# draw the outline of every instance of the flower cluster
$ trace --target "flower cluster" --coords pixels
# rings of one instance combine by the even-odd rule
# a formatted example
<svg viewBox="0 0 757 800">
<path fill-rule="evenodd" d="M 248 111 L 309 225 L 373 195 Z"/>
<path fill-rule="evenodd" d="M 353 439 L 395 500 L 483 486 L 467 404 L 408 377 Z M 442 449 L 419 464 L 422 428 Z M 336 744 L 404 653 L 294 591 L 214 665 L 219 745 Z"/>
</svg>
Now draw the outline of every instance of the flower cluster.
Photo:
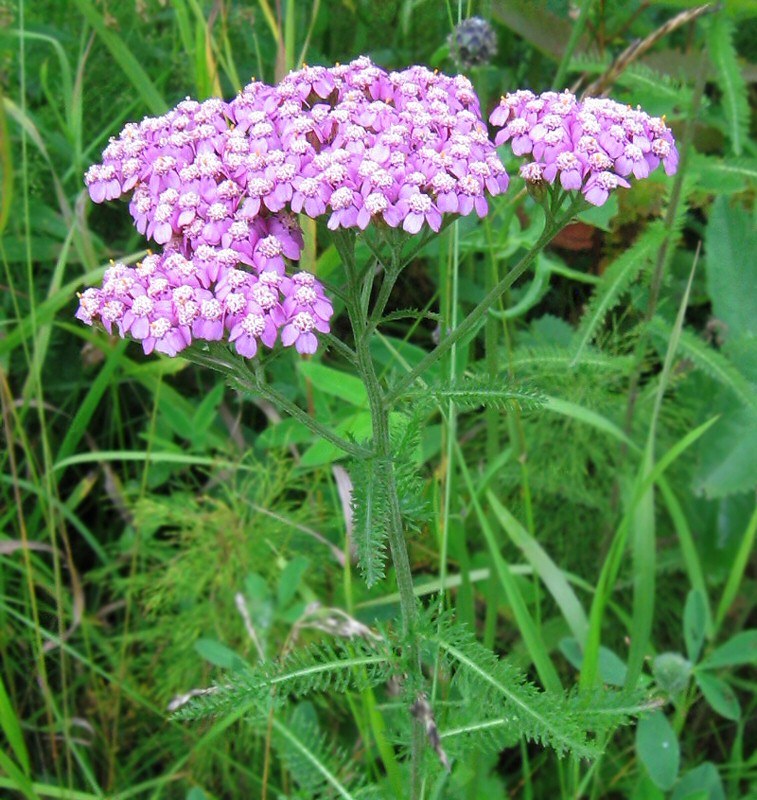
<svg viewBox="0 0 757 800">
<path fill-rule="evenodd" d="M 160 254 L 149 254 L 136 268 L 114 263 L 105 273 L 102 288 L 89 288 L 81 295 L 77 318 L 88 324 L 98 319 L 109 333 L 115 328 L 119 335 L 140 341 L 148 354 L 155 350 L 173 357 L 194 340 L 216 341 L 227 337 L 241 356 L 252 357 L 257 353 L 259 342 L 273 348 L 280 328 L 283 345 L 294 345 L 300 353 L 314 353 L 318 345 L 313 330 L 327 333 L 333 309 L 317 280 L 308 272 L 298 272 L 290 278 L 275 269 L 262 270 L 256 275 L 249 271 L 237 268 L 236 256 L 229 249 L 218 252 L 227 261 L 217 281 L 211 281 L 207 267 L 198 258 L 190 259 L 177 250 L 167 250 Z"/>
<path fill-rule="evenodd" d="M 487 214 L 487 194 L 497 195 L 508 187 L 508 176 L 488 136 L 470 80 L 461 76 L 450 77 L 419 67 L 388 73 L 361 57 L 346 66 L 307 67 L 291 73 L 275 87 L 254 80 L 233 100 L 183 101 L 165 115 L 129 124 L 104 150 L 102 163 L 91 166 L 85 178 L 92 200 L 102 202 L 130 194 L 129 208 L 137 229 L 164 250 L 131 269 L 117 264 L 108 271 L 102 288 L 84 292 L 77 317 L 140 340 L 148 353 L 153 349 L 174 355 L 195 339 L 215 340 L 227 337 L 241 355 L 254 356 L 260 342 L 271 348 L 281 331 L 281 342 L 309 354 L 318 346 L 313 331 L 328 332 L 332 308 L 319 282 L 306 272 L 287 277 L 287 263 L 299 260 L 304 242 L 295 214 L 328 218 L 328 228 L 366 228 L 372 221 L 415 234 L 425 225 L 438 232 L 445 214 Z"/>
<path fill-rule="evenodd" d="M 490 118 L 491 124 L 500 129 L 494 143 L 509 142 L 515 155 L 530 155 L 531 160 L 521 168 L 521 176 L 533 185 L 545 181 L 552 184 L 558 179 L 565 190 L 580 190 L 588 202 L 598 206 L 605 203 L 611 191 L 620 186 L 629 188 L 627 177 L 644 178 L 662 163 L 666 174 L 674 174 L 678 163 L 678 154 L 672 134 L 663 119 L 650 116 L 639 108 L 634 109 L 606 98 L 588 98 L 579 102 L 571 92 L 546 92 L 538 96 L 527 90 L 521 90 L 504 96 Z"/>
</svg>

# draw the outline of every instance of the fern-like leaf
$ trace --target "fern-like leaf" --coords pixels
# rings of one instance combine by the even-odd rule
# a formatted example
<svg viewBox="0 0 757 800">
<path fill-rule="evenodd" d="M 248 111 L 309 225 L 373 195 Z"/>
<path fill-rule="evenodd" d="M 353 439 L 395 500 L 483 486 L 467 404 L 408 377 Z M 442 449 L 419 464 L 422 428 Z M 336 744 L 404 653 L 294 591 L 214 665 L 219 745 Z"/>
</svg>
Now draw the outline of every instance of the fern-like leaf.
<svg viewBox="0 0 757 800">
<path fill-rule="evenodd" d="M 241 709 L 252 715 L 265 715 L 271 707 L 284 705 L 290 697 L 303 697 L 316 692 L 338 694 L 377 685 L 386 681 L 394 669 L 390 653 L 384 649 L 376 650 L 376 644 L 354 639 L 347 642 L 322 643 L 293 651 L 287 659 L 281 662 L 264 662 L 243 672 L 229 674 L 226 679 L 176 712 L 177 719 L 200 719 L 211 716 L 238 714 Z"/>
<path fill-rule="evenodd" d="M 735 155 L 740 156 L 748 135 L 749 109 L 746 84 L 741 73 L 733 40 L 734 27 L 732 22 L 722 14 L 718 14 L 711 24 L 708 34 L 708 52 L 716 71 L 716 79 L 723 96 L 723 108 L 726 124 L 726 129 Z"/>
<path fill-rule="evenodd" d="M 391 433 L 392 445 L 392 462 L 403 524 L 406 530 L 418 531 L 429 518 L 429 507 L 423 496 L 424 488 L 419 472 L 418 456 L 422 431 L 427 417 L 419 406 L 410 414 L 395 417 L 395 424 Z"/>
<path fill-rule="evenodd" d="M 526 411 L 538 408 L 544 403 L 542 395 L 531 387 L 515 384 L 508 379 L 473 376 L 459 379 L 454 382 L 430 387 L 422 393 L 411 393 L 408 397 L 416 402 L 432 399 L 438 403 L 451 400 L 456 406 L 466 408 L 491 407 L 503 410 L 511 410 L 514 405 Z"/>
<path fill-rule="evenodd" d="M 356 800 L 363 795 L 358 792 L 362 782 L 353 774 L 345 774 L 345 765 L 352 764 L 348 754 L 329 743 L 323 732 L 319 729 L 315 719 L 302 706 L 295 709 L 286 723 L 277 717 L 272 717 L 273 743 L 279 755 L 305 798 L 335 796 L 348 800 Z"/>
<path fill-rule="evenodd" d="M 455 673 L 455 685 L 463 696 L 463 718 L 444 720 L 450 727 L 441 733 L 446 748 L 456 736 L 472 740 L 469 746 L 478 746 L 481 735 L 496 748 L 523 736 L 554 748 L 559 753 L 570 752 L 583 757 L 597 757 L 599 748 L 587 738 L 586 727 L 567 696 L 543 692 L 528 682 L 524 674 L 509 662 L 502 660 L 477 642 L 471 633 L 464 627 L 443 622 L 439 630 L 426 630 L 423 637 L 438 649 L 449 669 Z M 471 709 L 476 719 L 471 719 Z"/>
<path fill-rule="evenodd" d="M 688 108 L 691 97 L 691 88 L 682 81 L 639 62 L 627 64 L 620 73 L 613 76 L 612 83 L 629 89 L 642 105 L 647 109 L 658 103 L 662 108 L 681 107 Z M 612 60 L 608 57 L 601 58 L 594 52 L 575 54 L 571 60 L 571 68 L 589 75 L 601 75 L 608 72 Z"/>
<path fill-rule="evenodd" d="M 353 537 L 356 545 L 359 566 L 368 586 L 372 586 L 385 576 L 386 542 L 390 528 L 396 522 L 393 518 L 392 493 L 396 489 L 402 526 L 407 530 L 417 530 L 428 517 L 428 509 L 423 497 L 423 485 L 418 473 L 417 455 L 424 416 L 415 408 L 415 413 L 406 415 L 397 413 L 390 416 L 392 456 L 385 458 L 375 457 L 351 461 L 348 467 L 352 480 Z"/>
<path fill-rule="evenodd" d="M 709 346 L 690 331 L 682 329 L 678 346 L 678 353 L 691 360 L 693 364 L 730 391 L 747 407 L 757 411 L 757 398 L 750 383 L 736 368 L 729 359 L 716 350 Z M 671 327 L 659 317 L 654 317 L 649 324 L 649 331 L 663 342 L 668 342 L 671 334 Z"/>
<path fill-rule="evenodd" d="M 578 368 L 599 372 L 604 376 L 611 374 L 622 376 L 627 373 L 632 361 L 631 357 L 616 355 L 607 355 L 594 348 L 585 348 L 577 356 L 567 349 L 552 345 L 536 347 L 518 347 L 511 357 L 511 366 L 516 373 L 523 372 L 537 374 L 541 376 L 552 373 L 557 374 L 564 374 Z"/>
<path fill-rule="evenodd" d="M 644 92 L 644 107 L 648 108 L 651 100 L 669 109 L 674 107 L 685 108 L 690 106 L 692 93 L 691 88 L 681 81 L 669 75 L 660 72 L 640 63 L 630 64 L 616 79 L 616 83 L 625 87 L 637 96 Z"/>
<path fill-rule="evenodd" d="M 389 496 L 387 489 L 388 472 L 392 467 L 389 459 L 373 457 L 361 460 L 355 459 L 349 462 L 348 469 L 352 482 L 353 539 L 356 547 L 359 566 L 364 579 L 369 587 L 382 580 L 385 574 L 386 552 L 386 542 L 391 523 Z"/>
<path fill-rule="evenodd" d="M 737 193 L 757 184 L 757 159 L 751 158 L 727 158 L 723 159 L 703 154 L 692 153 L 692 171 L 696 174 L 698 187 L 703 190 L 723 194 Z"/>
<path fill-rule="evenodd" d="M 643 269 L 647 268 L 666 238 L 667 233 L 661 221 L 651 225 L 629 249 L 619 256 L 603 275 L 602 281 L 593 297 L 577 331 L 575 349 L 572 363 L 576 365 L 582 356 L 584 350 L 595 337 L 607 313 L 619 303 L 622 296 Z"/>
</svg>

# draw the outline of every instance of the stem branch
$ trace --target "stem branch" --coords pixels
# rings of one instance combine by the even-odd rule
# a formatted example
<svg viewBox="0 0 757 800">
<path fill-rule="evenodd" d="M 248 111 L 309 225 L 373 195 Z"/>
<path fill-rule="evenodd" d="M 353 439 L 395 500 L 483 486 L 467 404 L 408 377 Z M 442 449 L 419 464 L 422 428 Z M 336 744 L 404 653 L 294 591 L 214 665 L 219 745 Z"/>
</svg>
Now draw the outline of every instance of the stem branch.
<svg viewBox="0 0 757 800">
<path fill-rule="evenodd" d="M 543 232 L 535 244 L 511 270 L 487 293 L 483 299 L 454 330 L 450 333 L 408 373 L 402 377 L 388 393 L 385 400 L 389 406 L 411 386 L 413 382 L 463 338 L 473 332 L 484 319 L 489 309 L 505 291 L 513 285 L 517 279 L 523 275 L 543 249 L 583 206 L 584 202 L 582 195 L 578 195 L 573 201 L 566 212 L 557 218 L 548 217 Z"/>
</svg>

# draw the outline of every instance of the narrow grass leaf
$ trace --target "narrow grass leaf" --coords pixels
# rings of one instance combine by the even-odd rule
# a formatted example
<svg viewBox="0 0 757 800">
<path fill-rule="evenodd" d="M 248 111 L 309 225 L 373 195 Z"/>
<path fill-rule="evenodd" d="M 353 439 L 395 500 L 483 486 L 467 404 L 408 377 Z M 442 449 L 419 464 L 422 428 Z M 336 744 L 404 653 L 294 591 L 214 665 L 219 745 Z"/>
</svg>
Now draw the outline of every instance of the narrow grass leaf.
<svg viewBox="0 0 757 800">
<path fill-rule="evenodd" d="M 694 664 L 698 660 L 705 637 L 707 618 L 705 601 L 700 591 L 693 589 L 688 593 L 684 609 L 683 629 L 687 655 L 689 660 Z"/>
<path fill-rule="evenodd" d="M 103 42 L 124 73 L 141 97 L 152 114 L 161 115 L 167 111 L 168 107 L 163 97 L 145 70 L 120 37 L 111 29 L 106 26 L 104 19 L 91 0 L 72 0 L 78 9 Z"/>
<path fill-rule="evenodd" d="M 704 622 L 706 637 L 713 637 L 713 615 L 703 569 L 696 543 L 687 518 L 675 494 L 665 478 L 658 479 L 658 485 L 677 534 L 679 545 L 689 580 L 693 591 L 697 593 L 703 605 L 705 618 Z"/>
<path fill-rule="evenodd" d="M 583 646 L 588 628 L 588 621 L 583 607 L 568 581 L 564 573 L 555 563 L 541 546 L 499 501 L 492 491 L 487 491 L 487 498 L 495 515 L 511 539 L 521 550 L 554 599 L 576 640 Z"/>
<path fill-rule="evenodd" d="M 136 462 L 170 463 L 188 466 L 200 466 L 212 468 L 232 468 L 236 470 L 255 473 L 256 467 L 221 459 L 175 452 L 117 450 L 115 451 L 101 451 L 90 453 L 82 453 L 67 457 L 53 465 L 53 471 L 58 471 L 72 465 L 87 463 L 117 462 L 121 461 Z"/>
<path fill-rule="evenodd" d="M 631 638 L 626 687 L 632 689 L 636 684 L 641 674 L 651 634 L 654 615 L 656 568 L 656 525 L 653 483 L 641 495 L 637 496 L 633 511 L 632 536 L 633 568 L 633 604 Z M 695 257 L 670 338 L 658 386 L 641 468 L 636 483 L 642 483 L 654 468 L 657 424 L 675 356 L 683 327 L 683 323 L 696 267 Z"/>
<path fill-rule="evenodd" d="M 12 205 L 14 192 L 14 176 L 15 172 L 13 166 L 5 106 L 0 88 L 0 189 L 0 235 L 6 226 Z"/>
<path fill-rule="evenodd" d="M 601 414 L 575 403 L 558 398 L 546 397 L 544 401 L 544 409 L 576 420 L 611 436 L 626 445 L 633 451 L 638 453 L 641 449 L 625 433 L 621 428 Z"/>
<path fill-rule="evenodd" d="M 549 691 L 562 692 L 562 684 L 537 626 L 525 602 L 509 565 L 500 553 L 500 546 L 478 500 L 476 489 L 462 454 L 458 449 L 460 467 L 483 534 L 488 547 L 495 571 L 507 597 L 527 651 L 545 688 Z"/>
<path fill-rule="evenodd" d="M 122 339 L 106 356 L 105 361 L 97 375 L 91 382 L 84 398 L 79 404 L 75 415 L 69 424 L 64 438 L 58 450 L 55 462 L 62 462 L 75 450 L 84 435 L 95 412 L 103 396 L 112 383 L 114 372 L 120 364 L 128 343 Z"/>
<path fill-rule="evenodd" d="M 28 752 L 26 748 L 19 719 L 7 693 L 2 676 L 0 676 L 0 726 L 13 753 L 24 774 L 28 775 L 30 771 L 30 764 Z"/>
<path fill-rule="evenodd" d="M 0 768 L 10 779 L 10 788 L 15 791 L 22 793 L 27 800 L 40 800 L 39 796 L 36 791 L 29 777 L 0 749 Z"/>
<path fill-rule="evenodd" d="M 733 561 L 716 614 L 716 627 L 719 629 L 725 619 L 726 615 L 736 599 L 744 575 L 753 553 L 753 548 L 757 531 L 757 506 L 751 517 L 744 535 L 741 540 L 737 554 Z"/>
<path fill-rule="evenodd" d="M 69 507 L 69 501 L 62 502 L 55 496 L 48 495 L 46 487 L 39 482 L 17 478 L 0 473 L 0 482 L 9 486 L 17 485 L 28 493 L 30 497 L 35 496 L 41 498 L 41 502 L 45 502 L 55 511 L 61 515 L 89 546 L 103 564 L 110 563 L 111 559 L 97 537 Z"/>
<path fill-rule="evenodd" d="M 668 450 L 656 463 L 640 484 L 637 484 L 629 506 L 614 535 L 608 554 L 602 567 L 589 617 L 589 629 L 585 657 L 581 675 L 581 687 L 587 690 L 595 684 L 598 676 L 598 660 L 604 611 L 609 601 L 621 566 L 630 529 L 632 514 L 640 497 L 654 484 L 658 481 L 672 463 L 704 435 L 719 417 L 713 417 L 686 435 Z"/>
</svg>

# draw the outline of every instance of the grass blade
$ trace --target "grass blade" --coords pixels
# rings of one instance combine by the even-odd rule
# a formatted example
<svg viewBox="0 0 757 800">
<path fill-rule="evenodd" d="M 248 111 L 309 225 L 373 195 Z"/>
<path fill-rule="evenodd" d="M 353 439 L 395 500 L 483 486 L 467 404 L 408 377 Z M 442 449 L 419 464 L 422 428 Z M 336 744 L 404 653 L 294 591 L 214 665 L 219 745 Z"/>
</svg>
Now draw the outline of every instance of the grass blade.
<svg viewBox="0 0 757 800">
<path fill-rule="evenodd" d="M 626 687 L 630 689 L 635 686 L 641 674 L 653 625 L 656 572 L 656 535 L 653 485 L 649 485 L 639 498 L 634 511 L 633 536 L 633 584 L 634 588 L 631 639 Z M 654 452 L 658 420 L 664 396 L 681 336 L 683 324 L 697 262 L 698 252 L 694 260 L 673 328 L 658 384 L 656 397 L 643 458 L 639 481 L 644 481 L 653 469 L 655 458 Z"/>
<path fill-rule="evenodd" d="M 518 546 L 552 595 L 567 623 L 573 635 L 583 647 L 588 629 L 588 621 L 584 609 L 566 578 L 564 573 L 555 563 L 541 546 L 499 501 L 492 491 L 487 491 L 487 498 L 496 516 L 514 543 Z"/>
<path fill-rule="evenodd" d="M 168 105 L 147 73 L 119 36 L 105 25 L 103 18 L 90 0 L 72 0 L 82 15 L 95 31 L 141 97 L 152 114 L 161 115 L 168 110 Z"/>
<path fill-rule="evenodd" d="M 469 471 L 462 455 L 458 450 L 460 467 L 493 562 L 494 569 L 506 594 L 525 645 L 546 690 L 557 692 L 562 692 L 562 685 L 539 630 L 525 602 L 509 565 L 500 553 L 500 546 L 477 498 L 477 494 Z"/>
</svg>

